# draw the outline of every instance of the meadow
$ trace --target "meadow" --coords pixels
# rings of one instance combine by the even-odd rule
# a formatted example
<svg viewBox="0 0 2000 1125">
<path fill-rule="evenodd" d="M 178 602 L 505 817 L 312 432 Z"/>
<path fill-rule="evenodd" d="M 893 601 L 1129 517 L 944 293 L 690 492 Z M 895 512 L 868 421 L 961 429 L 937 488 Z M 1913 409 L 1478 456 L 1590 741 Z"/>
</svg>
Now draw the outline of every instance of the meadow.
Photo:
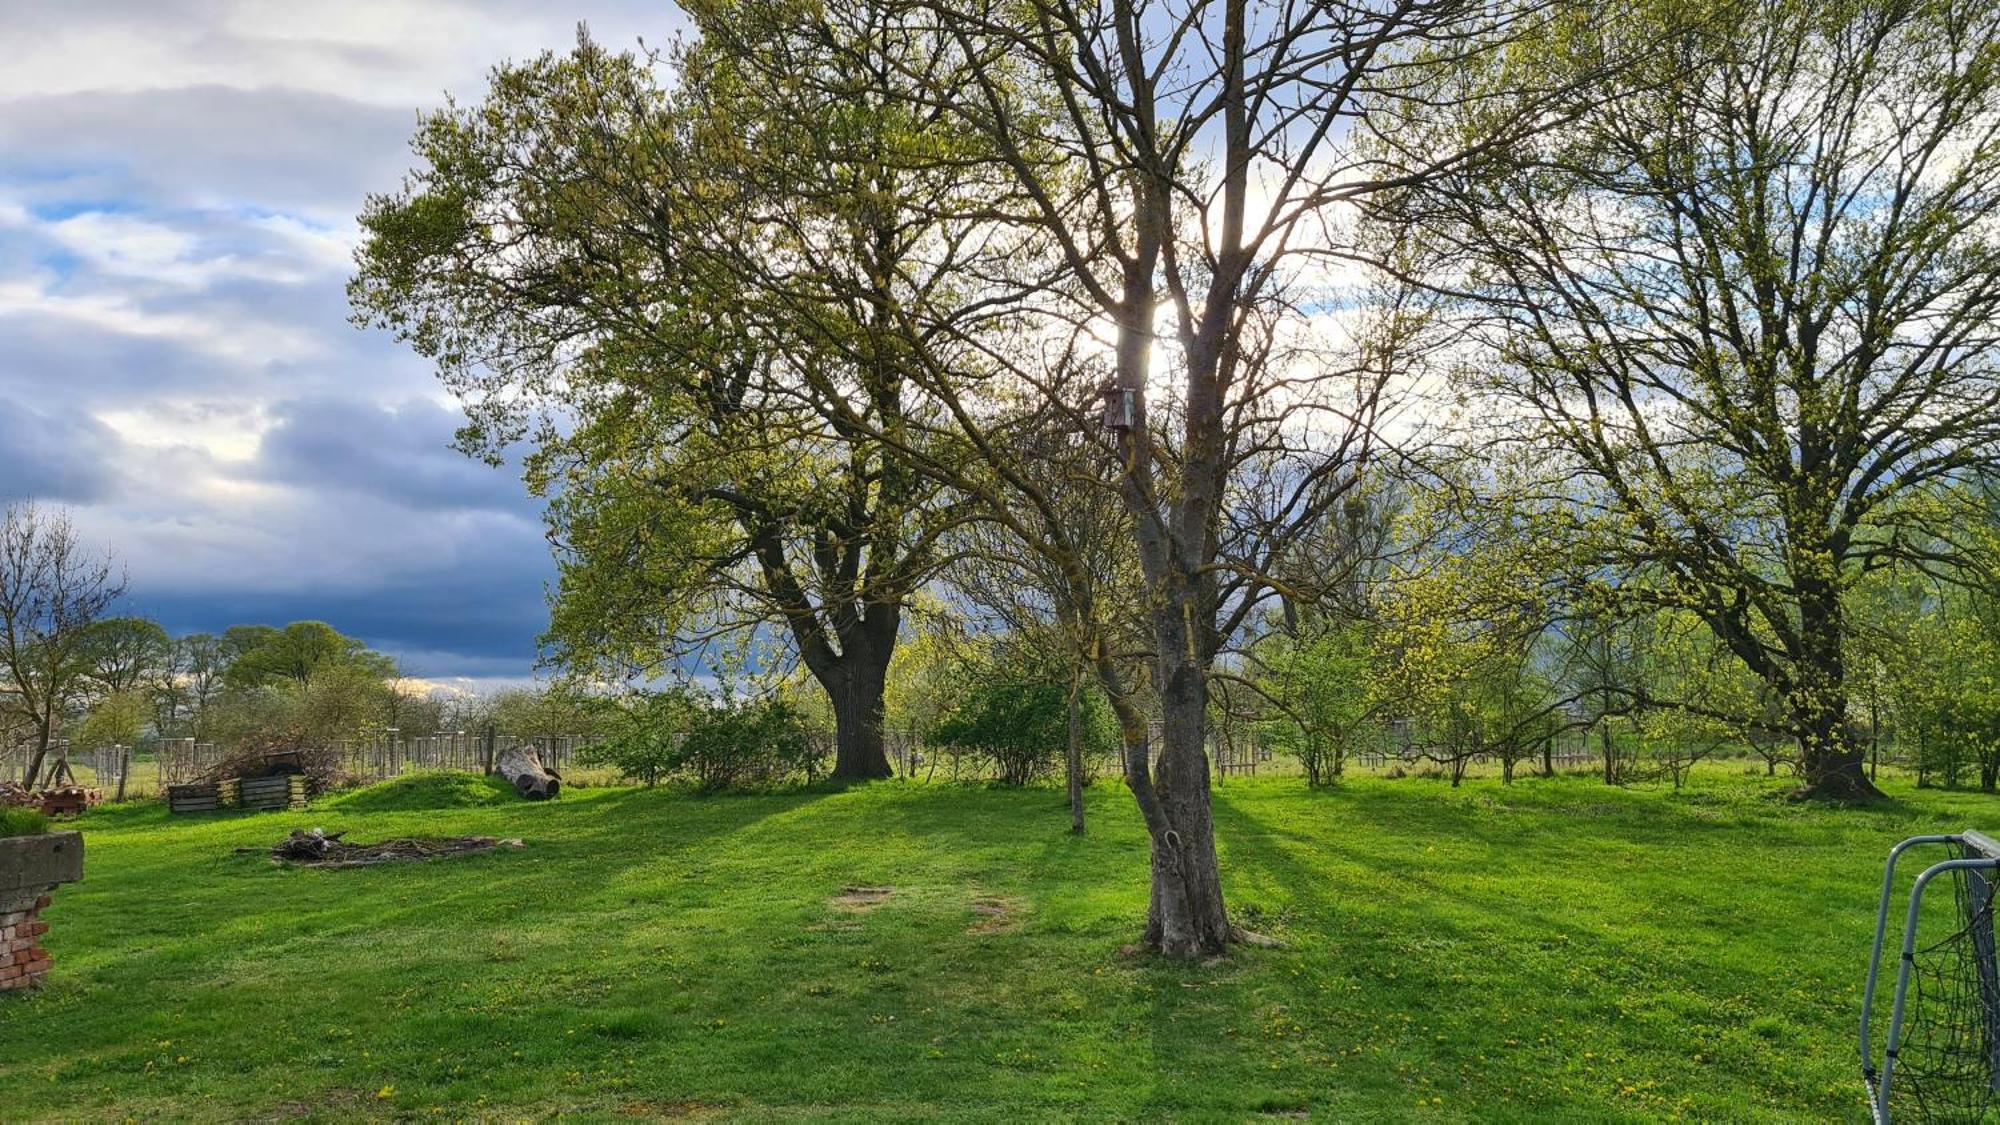
<svg viewBox="0 0 2000 1125">
<path fill-rule="evenodd" d="M 1316 792 L 1287 777 L 1231 778 L 1215 795 L 1227 893 L 1241 922 L 1285 943 L 1206 964 L 1172 964 L 1124 953 L 1144 910 L 1145 844 L 1129 797 L 1109 781 L 1089 791 L 1090 833 L 1071 838 L 1060 791 L 900 783 L 719 798 L 636 788 L 576 789 L 534 806 L 475 776 L 421 775 L 320 799 L 309 811 L 174 819 L 156 802 L 102 808 L 87 817 L 88 876 L 47 910 L 57 971 L 40 994 L 0 1001 L 0 1119 L 558 1118 L 1243 1120 L 1267 1114 L 1356 1121 L 1866 1120 L 1853 1036 L 1880 864 L 1890 842 L 1917 832 L 2000 826 L 2000 804 L 1986 796 L 1890 786 L 1892 801 L 1860 810 L 1784 801 L 1783 784 L 1715 765 L 1684 790 L 1607 787 L 1584 776 L 1465 783 L 1362 777 Z M 481 834 L 525 839 L 522 851 L 339 871 L 279 866 L 254 850 L 313 825 L 366 841 L 395 836 Z"/>
</svg>

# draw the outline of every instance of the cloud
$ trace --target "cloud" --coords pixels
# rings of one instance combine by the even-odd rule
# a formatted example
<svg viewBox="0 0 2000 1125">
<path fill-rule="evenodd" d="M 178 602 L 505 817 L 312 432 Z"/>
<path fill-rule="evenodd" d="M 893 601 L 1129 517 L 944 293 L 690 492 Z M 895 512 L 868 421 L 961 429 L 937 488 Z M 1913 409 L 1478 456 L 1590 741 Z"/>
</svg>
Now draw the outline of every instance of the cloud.
<svg viewBox="0 0 2000 1125">
<path fill-rule="evenodd" d="M 110 428 L 80 412 L 62 410 L 46 411 L 16 400 L 0 397 L 0 502 L 32 498 L 84 504 L 110 496 L 118 482 L 119 438 Z"/>
<path fill-rule="evenodd" d="M 422 361 L 384 336 L 351 327 L 344 291 L 365 194 L 394 188 L 412 161 L 407 144 L 421 112 L 441 105 L 445 90 L 476 102 L 492 64 L 570 46 L 580 17 L 608 44 L 665 40 L 683 21 L 656 0 L 588 0 L 558 9 L 537 0 L 362 0 L 334 5 L 272 5 L 255 0 L 75 0 L 59 4 L 0 4 L 0 38 L 11 50 L 0 76 L 0 497 L 35 496 L 72 507 L 80 531 L 117 552 L 130 572 L 130 604 L 178 630 L 319 617 L 405 658 L 409 672 L 439 679 L 516 680 L 529 675 L 554 567 L 536 506 L 513 473 L 481 466 L 448 448 L 457 419 Z"/>
<path fill-rule="evenodd" d="M 473 460 L 450 447 L 461 416 L 432 402 L 417 399 L 393 407 L 328 398 L 280 403 L 273 411 L 275 423 L 264 436 L 255 467 L 261 479 L 304 487 L 319 486 L 357 492 L 416 509 L 488 508 L 534 514 L 517 475 Z"/>
</svg>

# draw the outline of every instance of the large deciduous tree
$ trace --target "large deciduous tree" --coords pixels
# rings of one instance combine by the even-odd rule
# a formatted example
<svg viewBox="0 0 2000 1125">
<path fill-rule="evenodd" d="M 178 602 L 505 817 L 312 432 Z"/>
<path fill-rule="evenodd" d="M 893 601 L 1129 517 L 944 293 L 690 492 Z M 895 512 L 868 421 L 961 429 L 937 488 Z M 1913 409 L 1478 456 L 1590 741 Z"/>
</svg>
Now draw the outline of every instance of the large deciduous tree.
<svg viewBox="0 0 2000 1125">
<path fill-rule="evenodd" d="M 1690 612 L 1781 699 L 1810 793 L 1849 798 L 1874 794 L 1849 727 L 1849 591 L 1873 568 L 1914 565 L 1946 574 L 1959 563 L 1946 484 L 2000 466 L 2000 332 L 2000 9 L 1982 0 L 1900 3 L 1727 0 L 1694 6 L 1665 4 L 1553 38 L 1470 76 L 1455 69 L 1436 90 L 1510 89 L 1642 39 L 1653 44 L 1640 63 L 1569 104 L 1566 124 L 1517 147 L 1506 164 L 1428 180 L 1391 214 L 1430 242 L 1429 279 L 1466 296 L 1464 326 L 1479 350 L 1462 368 L 1463 386 L 1498 441 L 1530 450 L 1543 471 L 1526 492 L 1573 517 L 1554 559 L 1613 612 Z M 1382 131 L 1385 146 L 1413 164 L 1491 110 L 1448 106 Z"/>
<path fill-rule="evenodd" d="M 932 128 L 896 93 L 905 67 L 921 67 L 868 24 L 814 25 L 839 37 L 826 42 L 747 4 L 691 4 L 700 36 L 663 59 L 610 53 L 584 38 L 574 52 L 499 69 L 485 103 L 427 117 L 414 145 L 424 165 L 401 192 L 371 200 L 354 297 L 363 317 L 387 325 L 431 358 L 469 407 L 468 444 L 496 458 L 513 440 L 533 437 L 529 483 L 546 498 L 562 565 L 549 639 L 558 659 L 575 669 L 659 675 L 719 634 L 776 628 L 828 695 L 836 721 L 836 777 L 887 777 L 882 740 L 883 690 L 908 597 L 936 572 L 939 539 L 962 515 L 931 477 L 910 472 L 891 446 L 909 438 L 910 369 L 927 343 L 901 330 L 896 309 L 952 276 L 952 258 L 918 259 L 931 219 L 910 200 L 938 192 L 948 170 L 907 171 L 884 157 Z M 773 67 L 815 79 L 776 84 L 761 80 Z M 678 76 L 669 87 L 656 74 L 668 64 Z"/>
</svg>

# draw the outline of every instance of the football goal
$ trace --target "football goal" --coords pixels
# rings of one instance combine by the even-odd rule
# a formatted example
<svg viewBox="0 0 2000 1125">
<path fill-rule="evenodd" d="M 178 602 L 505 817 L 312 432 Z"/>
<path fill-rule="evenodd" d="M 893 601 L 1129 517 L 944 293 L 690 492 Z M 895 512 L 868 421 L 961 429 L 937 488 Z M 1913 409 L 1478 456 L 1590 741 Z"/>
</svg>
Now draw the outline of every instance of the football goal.
<svg viewBox="0 0 2000 1125">
<path fill-rule="evenodd" d="M 1969 830 L 1961 834 L 1912 837 L 1892 847 L 1885 869 L 1860 1019 L 1860 1056 L 1876 1122 L 1979 1122 L 2000 1114 L 2000 972 L 1996 972 L 1994 897 L 2000 878 L 2000 841 Z M 1909 887 L 1894 983 L 1879 1058 L 1871 1037 L 1882 958 L 1895 893 L 1897 862 L 1906 851 L 1923 846 L 1938 846 L 1945 857 L 1922 870 Z"/>
</svg>

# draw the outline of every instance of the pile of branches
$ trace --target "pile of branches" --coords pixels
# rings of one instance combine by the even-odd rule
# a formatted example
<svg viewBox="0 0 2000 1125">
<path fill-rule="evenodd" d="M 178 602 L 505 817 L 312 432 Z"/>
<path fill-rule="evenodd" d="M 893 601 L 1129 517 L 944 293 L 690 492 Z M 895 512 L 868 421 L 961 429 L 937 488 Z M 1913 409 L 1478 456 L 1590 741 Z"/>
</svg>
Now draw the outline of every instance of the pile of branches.
<svg viewBox="0 0 2000 1125">
<path fill-rule="evenodd" d="M 268 852 L 274 861 L 333 867 L 349 867 L 408 860 L 423 860 L 488 851 L 503 847 L 520 848 L 526 845 L 520 840 L 489 837 L 423 838 L 392 839 L 372 844 L 349 843 L 344 840 L 344 831 L 330 834 L 316 828 L 310 831 L 295 831 Z"/>
<path fill-rule="evenodd" d="M 289 726 L 262 730 L 245 737 L 198 779 L 210 784 L 233 778 L 252 778 L 286 774 L 302 774 L 308 778 L 308 791 L 315 795 L 338 787 L 342 780 L 343 759 L 338 749 L 312 745 L 303 727 Z"/>
<path fill-rule="evenodd" d="M 21 808 L 40 807 L 41 798 L 19 783 L 8 781 L 0 781 L 0 809 L 17 807 Z"/>
</svg>

